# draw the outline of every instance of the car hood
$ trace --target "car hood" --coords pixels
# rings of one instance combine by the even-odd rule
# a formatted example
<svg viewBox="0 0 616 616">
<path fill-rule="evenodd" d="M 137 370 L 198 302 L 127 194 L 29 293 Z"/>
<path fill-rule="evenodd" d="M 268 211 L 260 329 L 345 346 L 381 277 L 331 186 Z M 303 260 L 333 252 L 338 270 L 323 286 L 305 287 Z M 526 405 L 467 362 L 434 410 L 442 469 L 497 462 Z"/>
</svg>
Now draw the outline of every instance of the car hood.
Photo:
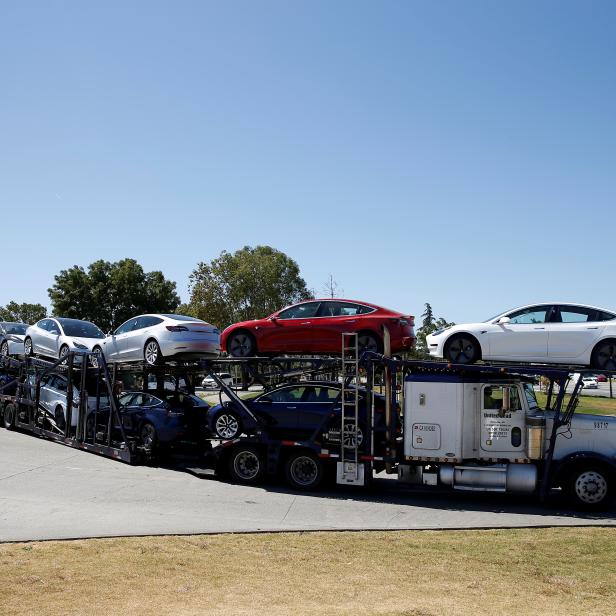
<svg viewBox="0 0 616 616">
<path fill-rule="evenodd" d="M 439 333 L 434 333 L 426 335 L 426 339 L 432 339 L 439 338 L 442 336 L 457 332 L 461 332 L 483 330 L 487 330 L 491 328 L 494 324 L 490 323 L 481 322 L 475 323 L 458 324 L 445 329 Z"/>
<path fill-rule="evenodd" d="M 25 338 L 25 334 L 20 335 L 18 334 L 8 334 L 3 337 L 7 340 L 14 342 L 24 342 Z"/>
<path fill-rule="evenodd" d="M 88 347 L 91 350 L 95 344 L 102 342 L 103 339 L 95 338 L 76 337 L 70 336 L 66 336 L 67 339 L 84 345 Z"/>
</svg>

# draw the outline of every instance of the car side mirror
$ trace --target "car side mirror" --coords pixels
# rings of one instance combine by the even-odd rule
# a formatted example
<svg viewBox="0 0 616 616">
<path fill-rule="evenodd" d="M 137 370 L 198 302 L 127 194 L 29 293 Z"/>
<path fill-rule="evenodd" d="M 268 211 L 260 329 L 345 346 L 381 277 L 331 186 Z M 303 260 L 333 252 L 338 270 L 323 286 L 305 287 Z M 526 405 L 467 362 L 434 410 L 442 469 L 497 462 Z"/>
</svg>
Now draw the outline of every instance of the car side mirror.
<svg viewBox="0 0 616 616">
<path fill-rule="evenodd" d="M 508 323 L 512 320 L 510 318 L 505 316 L 500 318 L 497 323 L 501 325 L 503 325 Z"/>
<path fill-rule="evenodd" d="M 270 317 L 270 321 L 275 324 L 276 324 L 278 319 L 274 316 L 275 317 Z"/>
</svg>

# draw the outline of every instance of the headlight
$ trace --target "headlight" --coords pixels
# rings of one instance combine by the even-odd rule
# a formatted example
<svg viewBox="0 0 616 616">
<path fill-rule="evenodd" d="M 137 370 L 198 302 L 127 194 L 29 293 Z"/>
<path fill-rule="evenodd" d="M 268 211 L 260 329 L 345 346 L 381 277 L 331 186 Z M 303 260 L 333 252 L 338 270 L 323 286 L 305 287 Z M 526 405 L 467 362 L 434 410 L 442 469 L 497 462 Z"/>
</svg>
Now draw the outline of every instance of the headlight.
<svg viewBox="0 0 616 616">
<path fill-rule="evenodd" d="M 87 346 L 81 343 L 74 341 L 73 340 L 73 344 L 75 348 L 82 350 L 87 350 L 88 348 Z"/>
</svg>

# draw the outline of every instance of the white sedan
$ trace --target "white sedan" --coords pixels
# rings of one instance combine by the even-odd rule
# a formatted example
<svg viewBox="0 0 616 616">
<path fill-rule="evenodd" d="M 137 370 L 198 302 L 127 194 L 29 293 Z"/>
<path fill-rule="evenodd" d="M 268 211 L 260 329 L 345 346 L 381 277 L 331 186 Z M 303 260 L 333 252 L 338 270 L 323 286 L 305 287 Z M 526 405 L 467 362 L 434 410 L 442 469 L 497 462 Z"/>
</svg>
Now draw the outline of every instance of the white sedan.
<svg viewBox="0 0 616 616">
<path fill-rule="evenodd" d="M 11 355 L 21 355 L 24 351 L 24 341 L 26 330 L 28 326 L 27 324 L 15 322 L 0 322 L 0 355 L 6 356 Z"/>
<path fill-rule="evenodd" d="M 590 366 L 600 370 L 616 370 L 616 314 L 607 310 L 591 306 L 562 303 L 549 303 L 525 306 L 503 313 L 485 322 L 457 325 L 434 332 L 425 338 L 430 355 L 461 364 L 473 363 L 480 359 L 488 360 L 548 363 Z"/>
<path fill-rule="evenodd" d="M 66 356 L 69 351 L 80 352 L 89 352 L 95 344 L 100 342 L 104 337 L 104 333 L 92 322 L 68 318 L 50 317 L 41 320 L 26 329 L 24 340 L 24 352 L 26 356 L 39 355 L 54 358 L 60 358 Z"/>
<path fill-rule="evenodd" d="M 193 317 L 175 314 L 147 314 L 133 317 L 121 325 L 111 334 L 106 337 L 93 347 L 93 352 L 104 354 L 105 359 L 112 362 L 143 361 L 151 365 L 162 364 L 167 358 L 188 359 L 198 357 L 218 358 L 220 351 L 220 333 L 217 328 L 206 322 Z"/>
</svg>

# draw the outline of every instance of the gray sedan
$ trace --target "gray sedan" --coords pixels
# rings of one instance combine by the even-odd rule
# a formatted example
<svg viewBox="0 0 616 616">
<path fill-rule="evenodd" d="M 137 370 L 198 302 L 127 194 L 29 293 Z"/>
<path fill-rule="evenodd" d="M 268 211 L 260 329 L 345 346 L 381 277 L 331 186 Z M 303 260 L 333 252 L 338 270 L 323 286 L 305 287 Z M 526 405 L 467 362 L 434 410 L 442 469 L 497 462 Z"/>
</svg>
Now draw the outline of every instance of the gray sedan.
<svg viewBox="0 0 616 616">
<path fill-rule="evenodd" d="M 124 323 L 102 341 L 98 341 L 93 347 L 94 352 L 103 353 L 106 360 L 111 362 L 144 361 L 151 365 L 163 363 L 167 358 L 180 359 L 189 359 L 199 357 L 216 358 L 220 352 L 220 333 L 217 328 L 206 322 L 193 317 L 175 314 L 146 314 L 133 317 Z"/>
</svg>

